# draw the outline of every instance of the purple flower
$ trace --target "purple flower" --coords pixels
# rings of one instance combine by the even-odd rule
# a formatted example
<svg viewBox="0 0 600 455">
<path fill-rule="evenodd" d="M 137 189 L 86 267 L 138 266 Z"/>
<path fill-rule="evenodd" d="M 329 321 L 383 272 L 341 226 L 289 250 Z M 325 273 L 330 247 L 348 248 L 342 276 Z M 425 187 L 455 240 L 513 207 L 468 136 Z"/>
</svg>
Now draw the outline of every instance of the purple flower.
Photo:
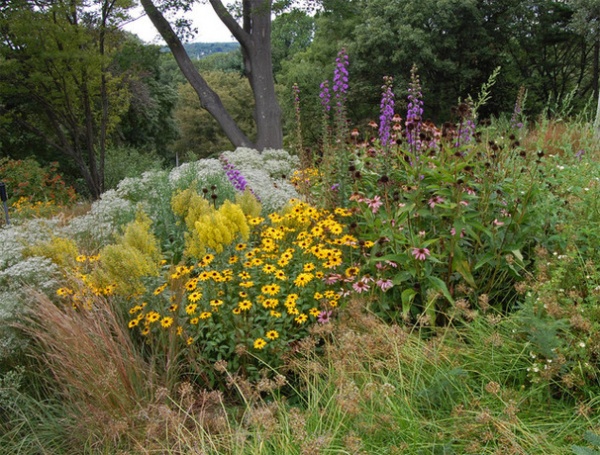
<svg viewBox="0 0 600 455">
<path fill-rule="evenodd" d="M 425 248 L 421 248 L 413 247 L 412 251 L 412 255 L 416 258 L 415 259 L 422 261 L 425 261 L 430 254 L 430 253 L 429 249 Z"/>
<path fill-rule="evenodd" d="M 382 96 L 380 106 L 379 138 L 382 146 L 387 146 L 390 142 L 390 135 L 392 126 L 392 120 L 394 117 L 394 95 L 392 88 L 393 78 L 389 76 L 384 76 L 384 84 L 382 87 Z"/>
<path fill-rule="evenodd" d="M 330 111 L 331 107 L 330 103 L 331 101 L 331 95 L 329 89 L 329 82 L 330 81 L 326 80 L 320 84 L 321 91 L 319 96 L 321 100 L 321 105 L 322 105 L 325 112 L 326 113 Z"/>
<path fill-rule="evenodd" d="M 408 91 L 408 100 L 409 100 L 405 124 L 406 128 L 407 141 L 409 145 L 417 151 L 421 149 L 421 142 L 419 138 L 422 123 L 423 107 L 421 88 L 416 65 L 413 65 L 411 72 L 411 82 Z"/>
<path fill-rule="evenodd" d="M 336 61 L 336 65 L 334 70 L 333 87 L 333 91 L 335 94 L 338 113 L 341 114 L 344 106 L 349 86 L 348 85 L 348 70 L 349 60 L 345 48 L 342 48 L 339 52 Z"/>
</svg>

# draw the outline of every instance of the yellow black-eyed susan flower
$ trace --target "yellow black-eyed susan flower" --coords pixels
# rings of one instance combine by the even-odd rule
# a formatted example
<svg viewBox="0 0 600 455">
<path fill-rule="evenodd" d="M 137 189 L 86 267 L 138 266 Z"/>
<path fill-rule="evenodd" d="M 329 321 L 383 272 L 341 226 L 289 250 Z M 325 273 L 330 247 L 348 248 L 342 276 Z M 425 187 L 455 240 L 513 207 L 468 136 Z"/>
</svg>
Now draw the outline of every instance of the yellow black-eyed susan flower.
<svg viewBox="0 0 600 455">
<path fill-rule="evenodd" d="M 304 324 L 307 321 L 308 317 L 306 314 L 303 313 L 299 315 L 294 319 L 296 323 L 300 324 Z"/>
<path fill-rule="evenodd" d="M 238 307 L 243 311 L 247 311 L 251 309 L 253 304 L 252 303 L 250 300 L 243 300 L 239 302 Z"/>
<path fill-rule="evenodd" d="M 212 315 L 212 313 L 210 312 L 202 312 L 199 317 L 201 318 L 199 319 L 207 319 L 211 317 Z"/>
<path fill-rule="evenodd" d="M 190 315 L 194 314 L 198 306 L 196 303 L 191 303 L 186 306 L 185 310 L 188 315 Z"/>
<path fill-rule="evenodd" d="M 260 338 L 257 338 L 254 342 L 253 347 L 258 350 L 262 350 L 266 345 L 267 343 L 264 339 Z"/>
<path fill-rule="evenodd" d="M 198 291 L 195 291 L 190 294 L 187 297 L 189 301 L 194 303 L 201 299 L 203 294 L 202 293 Z"/>
<path fill-rule="evenodd" d="M 279 336 L 278 332 L 275 330 L 269 330 L 264 336 L 270 340 L 274 340 L 278 338 Z"/>
<path fill-rule="evenodd" d="M 162 327 L 166 328 L 170 327 L 173 323 L 174 321 L 172 317 L 166 316 L 165 318 L 164 316 L 160 323 Z"/>
<path fill-rule="evenodd" d="M 154 311 L 151 311 L 146 314 L 146 320 L 150 323 L 152 323 L 157 321 L 160 319 L 160 315 L 158 312 Z"/>
</svg>

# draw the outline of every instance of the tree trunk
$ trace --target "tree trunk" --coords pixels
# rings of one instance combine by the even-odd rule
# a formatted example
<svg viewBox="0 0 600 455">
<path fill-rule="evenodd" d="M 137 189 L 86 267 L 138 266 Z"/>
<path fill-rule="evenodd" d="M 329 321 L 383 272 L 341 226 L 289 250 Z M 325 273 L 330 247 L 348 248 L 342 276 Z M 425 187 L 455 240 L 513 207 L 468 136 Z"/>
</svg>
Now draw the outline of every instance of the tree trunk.
<svg viewBox="0 0 600 455">
<path fill-rule="evenodd" d="M 223 105 L 218 95 L 212 90 L 193 65 L 181 42 L 161 12 L 157 9 L 152 0 L 141 0 L 141 3 L 146 13 L 170 49 L 181 71 L 196 92 L 201 104 L 217 121 L 232 144 L 237 147 L 243 146 L 248 147 L 254 147 L 252 143 L 237 125 Z"/>
<path fill-rule="evenodd" d="M 268 148 L 281 149 L 283 145 L 283 137 L 281 121 L 281 110 L 276 97 L 272 66 L 271 41 L 271 0 L 251 0 L 249 16 L 251 22 L 250 45 L 246 46 L 242 43 L 247 74 L 255 101 L 255 107 L 254 116 L 257 128 L 256 149 L 261 150 Z"/>
</svg>

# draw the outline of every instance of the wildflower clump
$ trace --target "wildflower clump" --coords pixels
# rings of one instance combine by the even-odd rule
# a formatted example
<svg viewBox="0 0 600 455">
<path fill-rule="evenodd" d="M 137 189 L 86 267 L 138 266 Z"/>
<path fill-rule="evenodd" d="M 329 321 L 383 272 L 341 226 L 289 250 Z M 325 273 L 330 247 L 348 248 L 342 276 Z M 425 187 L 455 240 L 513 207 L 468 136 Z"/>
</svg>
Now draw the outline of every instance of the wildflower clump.
<svg viewBox="0 0 600 455">
<path fill-rule="evenodd" d="M 155 281 L 155 287 L 133 301 L 129 326 L 150 340 L 159 341 L 166 330 L 175 334 L 196 363 L 211 365 L 218 360 L 227 360 L 229 371 L 256 378 L 260 362 L 264 361 L 275 368 L 279 364 L 290 343 L 305 336 L 312 325 L 326 322 L 339 305 L 341 296 L 335 283 L 327 280 L 330 274 L 343 272 L 343 263 L 357 245 L 357 239 L 347 233 L 347 227 L 341 219 L 350 215 L 347 211 L 328 212 L 296 200 L 280 212 L 274 212 L 265 217 L 244 216 L 238 205 L 226 202 L 220 209 L 204 215 L 196 223 L 196 230 L 206 249 L 206 254 L 197 258 L 188 257 L 188 263 L 175 266 L 165 266 L 165 279 Z M 233 232 L 238 236 L 239 242 L 230 242 Z"/>
</svg>

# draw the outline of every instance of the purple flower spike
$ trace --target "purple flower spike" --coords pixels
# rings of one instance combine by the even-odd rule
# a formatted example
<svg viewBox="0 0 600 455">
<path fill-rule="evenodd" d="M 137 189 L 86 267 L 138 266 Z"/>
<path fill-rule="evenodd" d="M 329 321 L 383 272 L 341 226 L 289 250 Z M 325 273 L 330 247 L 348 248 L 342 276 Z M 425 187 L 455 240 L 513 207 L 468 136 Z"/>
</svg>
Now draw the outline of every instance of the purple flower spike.
<svg viewBox="0 0 600 455">
<path fill-rule="evenodd" d="M 380 107 L 379 137 L 382 146 L 386 146 L 390 144 L 390 139 L 392 120 L 394 116 L 394 95 L 392 88 L 393 78 L 389 76 L 384 76 L 384 84 L 382 87 L 382 95 Z"/>
</svg>

